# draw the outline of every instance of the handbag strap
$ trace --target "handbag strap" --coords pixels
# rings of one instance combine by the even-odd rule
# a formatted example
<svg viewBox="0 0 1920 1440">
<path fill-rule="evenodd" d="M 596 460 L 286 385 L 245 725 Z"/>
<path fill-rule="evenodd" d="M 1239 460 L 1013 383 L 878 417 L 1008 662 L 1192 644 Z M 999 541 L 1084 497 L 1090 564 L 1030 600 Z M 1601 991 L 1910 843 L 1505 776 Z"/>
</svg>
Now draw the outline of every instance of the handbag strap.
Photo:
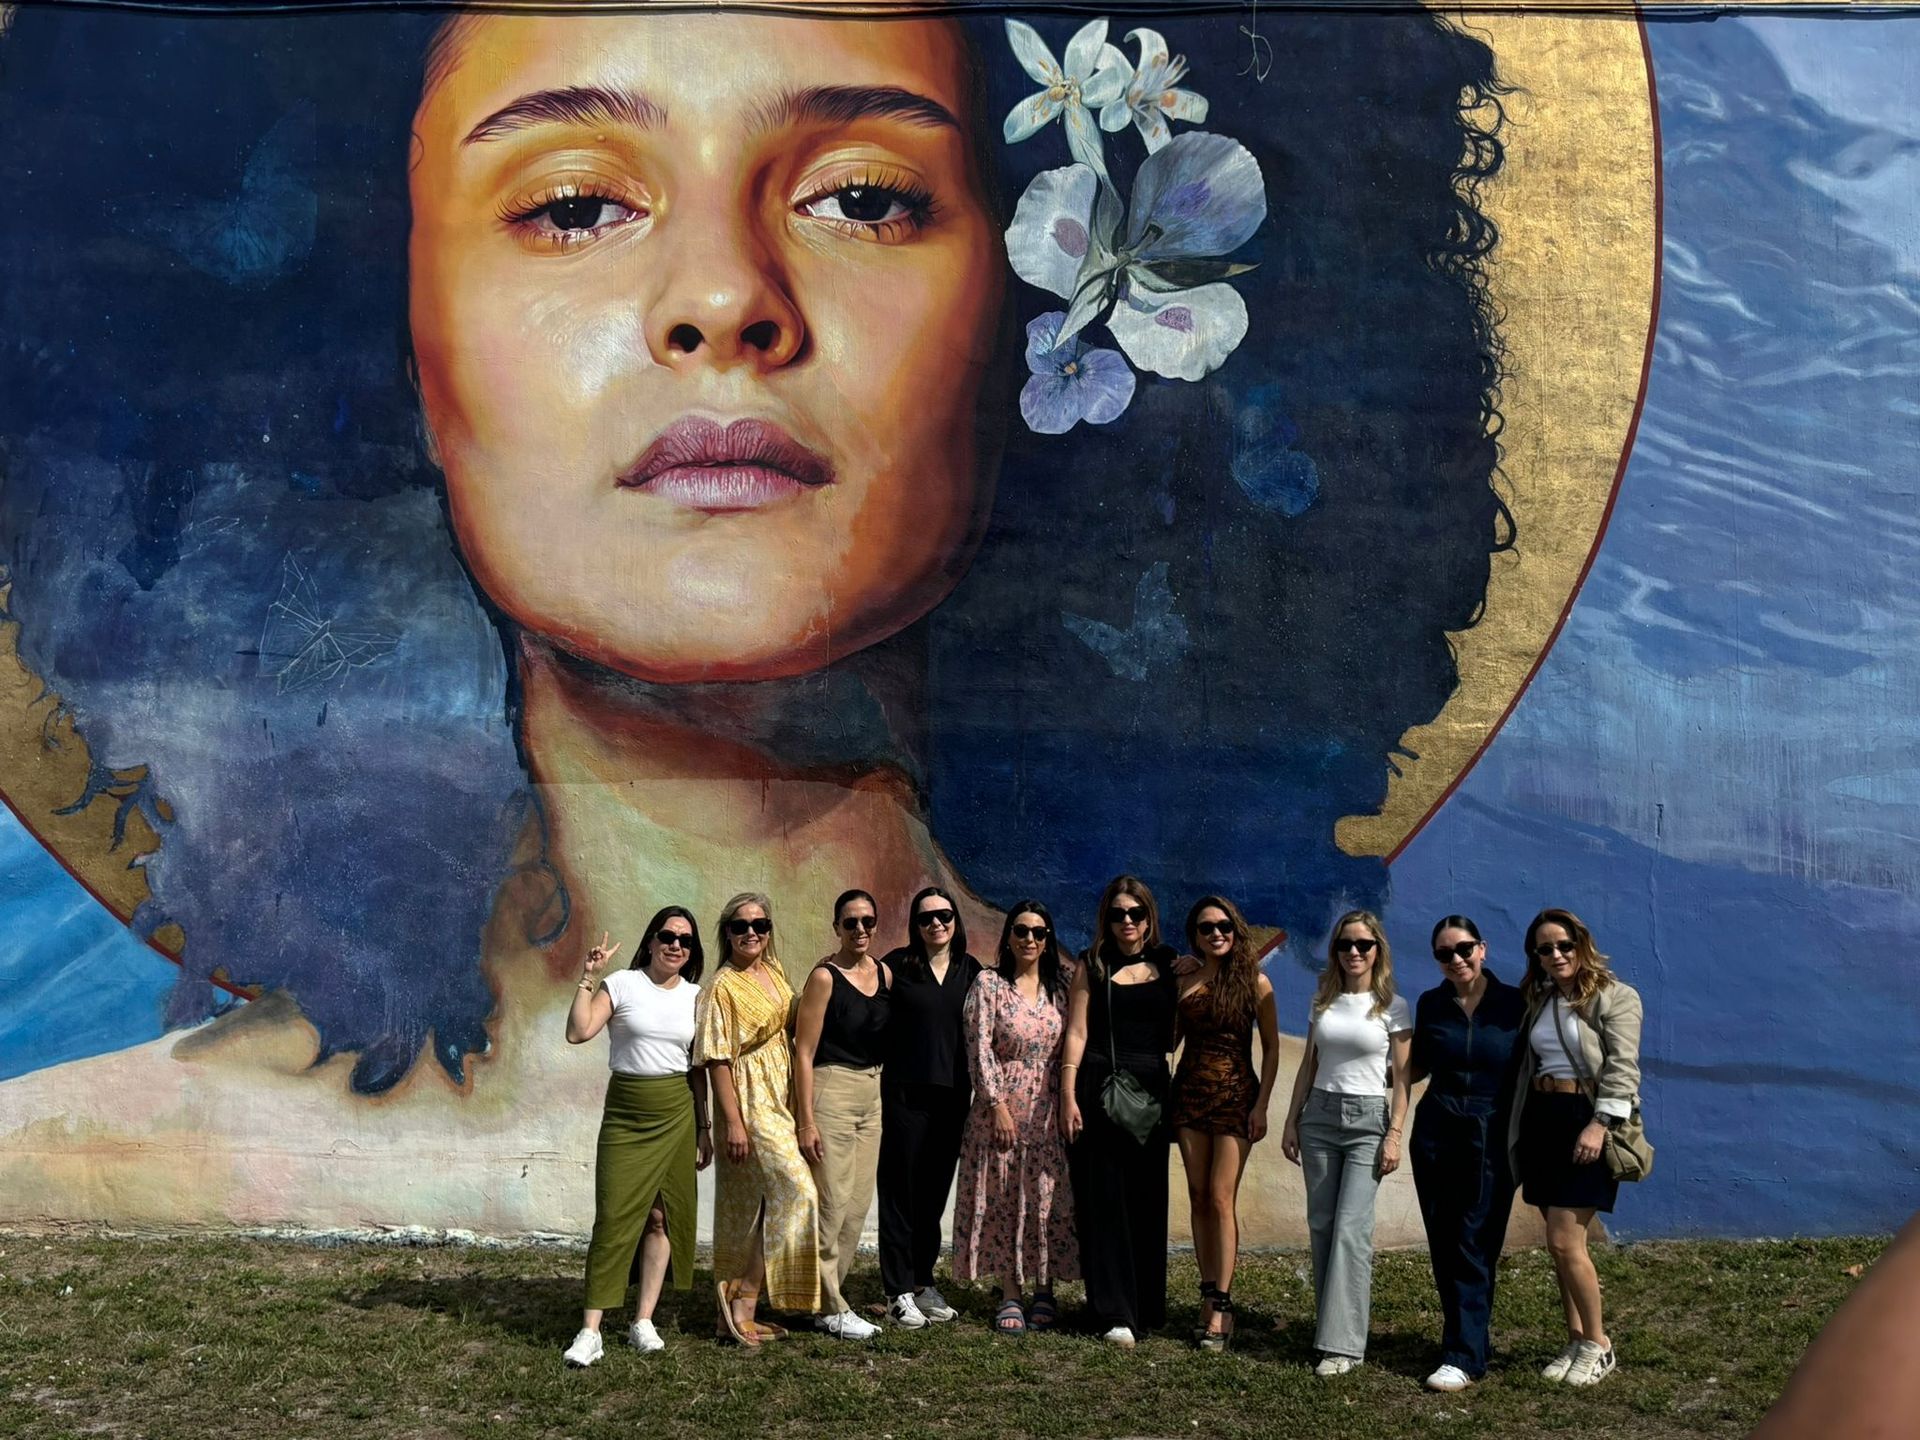
<svg viewBox="0 0 1920 1440">
<path fill-rule="evenodd" d="M 1119 1070 L 1116 1051 L 1113 996 L 1113 967 L 1110 962 L 1104 961 L 1108 1013 L 1106 1021 L 1108 1032 L 1110 1068 L 1111 1073 L 1118 1074 Z"/>
<path fill-rule="evenodd" d="M 1553 1013 L 1553 1029 L 1556 1041 L 1562 1050 L 1577 1078 L 1583 1086 L 1592 1085 L 1594 1093 L 1590 1097 L 1597 1103 L 1597 1081 L 1587 1072 L 1583 1056 L 1576 1057 L 1566 1044 L 1560 1018 L 1560 997 L 1557 989 L 1552 999 Z"/>
</svg>

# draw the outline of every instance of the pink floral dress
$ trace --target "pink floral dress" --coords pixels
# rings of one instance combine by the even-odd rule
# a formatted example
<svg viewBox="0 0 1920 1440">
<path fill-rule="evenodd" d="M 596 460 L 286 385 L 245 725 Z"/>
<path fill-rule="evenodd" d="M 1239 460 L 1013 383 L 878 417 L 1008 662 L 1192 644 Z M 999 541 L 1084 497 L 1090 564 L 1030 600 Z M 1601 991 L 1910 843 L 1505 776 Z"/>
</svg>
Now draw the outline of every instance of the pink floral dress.
<svg viewBox="0 0 1920 1440">
<path fill-rule="evenodd" d="M 1007 1275 L 1022 1283 L 1078 1279 L 1079 1269 L 1066 1150 L 1058 1132 L 1059 1056 L 1071 970 L 1063 964 L 1059 1000 L 1042 995 L 1030 1002 L 994 971 L 983 971 L 970 989 L 963 1008 L 963 1024 L 975 1094 L 962 1139 L 954 1217 L 953 1274 L 962 1281 Z M 996 1101 L 1005 1101 L 1016 1127 L 1017 1141 L 1007 1152 L 995 1148 L 993 1112 Z"/>
</svg>

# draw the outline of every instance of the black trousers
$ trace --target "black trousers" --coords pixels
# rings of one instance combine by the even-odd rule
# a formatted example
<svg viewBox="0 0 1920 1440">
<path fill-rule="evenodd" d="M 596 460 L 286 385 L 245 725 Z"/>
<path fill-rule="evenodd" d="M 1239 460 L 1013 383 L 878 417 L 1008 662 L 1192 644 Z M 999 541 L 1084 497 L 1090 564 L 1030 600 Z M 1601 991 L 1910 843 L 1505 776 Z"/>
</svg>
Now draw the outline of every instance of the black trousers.
<svg viewBox="0 0 1920 1440">
<path fill-rule="evenodd" d="M 941 1221 L 955 1177 L 964 1126 L 972 1098 L 969 1089 L 934 1085 L 886 1086 L 883 1081 L 881 1141 L 877 1175 L 879 1256 L 883 1287 L 889 1298 L 931 1285 L 942 1242 Z"/>
<path fill-rule="evenodd" d="M 1476 1379 L 1486 1374 L 1490 1344 L 1489 1334 L 1497 1268 L 1507 1230 L 1515 1188 L 1507 1157 L 1508 1112 L 1503 1101 L 1429 1093 L 1418 1106 L 1410 1149 L 1412 1168 L 1430 1251 L 1434 1279 L 1443 1310 L 1442 1364 L 1452 1364 Z"/>
<path fill-rule="evenodd" d="M 1082 1134 L 1070 1148 L 1069 1163 L 1081 1264 L 1089 1310 L 1101 1330 L 1123 1326 L 1139 1334 L 1163 1327 L 1166 1318 L 1169 1194 L 1169 1149 L 1164 1133 L 1144 1145 L 1112 1123 L 1100 1102 L 1100 1088 L 1109 1070 L 1106 1064 L 1089 1060 L 1078 1073 L 1076 1096 L 1083 1120 Z M 1169 1084 L 1163 1062 L 1155 1074 L 1144 1069 L 1135 1072 L 1150 1091 L 1165 1101 Z"/>
</svg>

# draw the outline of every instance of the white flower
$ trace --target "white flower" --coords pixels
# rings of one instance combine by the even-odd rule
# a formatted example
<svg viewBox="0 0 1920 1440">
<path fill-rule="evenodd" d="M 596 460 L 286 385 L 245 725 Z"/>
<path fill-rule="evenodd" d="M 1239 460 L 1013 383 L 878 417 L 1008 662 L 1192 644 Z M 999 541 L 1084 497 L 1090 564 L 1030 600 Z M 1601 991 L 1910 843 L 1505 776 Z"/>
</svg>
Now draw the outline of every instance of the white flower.
<svg viewBox="0 0 1920 1440">
<path fill-rule="evenodd" d="M 1100 135 L 1093 112 L 1121 99 L 1133 70 L 1122 53 L 1105 41 L 1109 23 L 1104 19 L 1091 21 L 1074 35 L 1066 48 L 1064 65 L 1056 61 L 1047 44 L 1029 24 L 1008 18 L 1005 22 L 1009 43 L 1022 68 L 1044 89 L 1016 104 L 1006 117 L 1003 134 L 1008 144 L 1027 139 L 1057 118 L 1062 118 L 1071 155 L 1103 180 L 1107 177 Z"/>
<path fill-rule="evenodd" d="M 1162 148 L 1172 139 L 1168 117 L 1192 124 L 1204 123 L 1208 112 L 1208 101 L 1195 92 L 1177 87 L 1188 71 L 1185 56 L 1172 57 L 1164 37 L 1154 30 L 1142 28 L 1129 32 L 1127 39 L 1139 42 L 1140 56 L 1138 67 L 1129 67 L 1131 72 L 1124 94 L 1103 106 L 1099 118 L 1100 127 L 1109 132 L 1120 131 L 1131 120 L 1141 134 L 1150 153 Z"/>
<path fill-rule="evenodd" d="M 1217 369 L 1245 338 L 1249 323 L 1244 300 L 1226 281 L 1252 267 L 1222 258 L 1249 240 L 1267 213 L 1261 175 L 1254 157 L 1235 141 L 1205 132 L 1190 132 L 1147 157 L 1136 177 L 1130 206 L 1080 165 L 1040 173 L 1024 192 L 1006 236 L 1009 260 L 1021 280 L 1069 300 L 1054 343 L 1062 346 L 1088 325 L 1103 322 L 1128 359 L 1141 368 L 1169 378 L 1197 380 Z"/>
</svg>

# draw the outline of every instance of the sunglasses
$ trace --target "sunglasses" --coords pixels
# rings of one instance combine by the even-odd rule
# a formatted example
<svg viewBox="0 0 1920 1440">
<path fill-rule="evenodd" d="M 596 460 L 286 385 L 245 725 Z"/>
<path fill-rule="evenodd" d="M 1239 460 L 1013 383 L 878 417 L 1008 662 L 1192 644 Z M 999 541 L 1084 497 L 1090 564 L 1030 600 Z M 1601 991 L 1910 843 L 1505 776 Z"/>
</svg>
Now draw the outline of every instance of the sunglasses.
<svg viewBox="0 0 1920 1440">
<path fill-rule="evenodd" d="M 915 917 L 916 924 L 923 929 L 935 926 L 951 926 L 955 917 L 955 911 L 948 908 L 921 911 Z"/>
<path fill-rule="evenodd" d="M 1578 948 L 1575 942 L 1568 940 L 1542 942 L 1535 946 L 1532 953 L 1535 957 L 1543 960 L 1558 955 L 1574 955 Z"/>
<path fill-rule="evenodd" d="M 728 935 L 737 937 L 746 935 L 750 932 L 764 936 L 770 934 L 772 927 L 772 921 L 765 917 L 751 919 L 732 919 L 725 924 Z"/>
<path fill-rule="evenodd" d="M 662 928 L 654 934 L 654 941 L 663 948 L 690 948 L 693 942 L 693 937 L 691 933 Z"/>
<path fill-rule="evenodd" d="M 1196 933 L 1201 936 L 1210 936 L 1219 935 L 1231 937 L 1236 933 L 1234 925 L 1231 921 L 1218 921 L 1206 920 L 1197 922 L 1195 926 Z"/>
<path fill-rule="evenodd" d="M 1043 942 L 1048 938 L 1050 931 L 1046 926 L 1032 926 L 1021 924 L 1014 924 L 1011 929 L 1011 934 L 1015 939 Z"/>
<path fill-rule="evenodd" d="M 869 915 L 846 916 L 840 923 L 841 927 L 849 931 L 859 928 L 868 931 L 875 930 L 877 923 L 877 917 Z"/>
<path fill-rule="evenodd" d="M 1373 939 L 1351 939 L 1341 938 L 1334 943 L 1335 953 L 1351 952 L 1361 955 L 1371 954 L 1378 943 Z"/>
<path fill-rule="evenodd" d="M 1108 922 L 1114 924 L 1126 923 L 1135 924 L 1145 923 L 1149 916 L 1149 910 L 1143 906 L 1116 906 L 1108 908 Z"/>
<path fill-rule="evenodd" d="M 1433 953 L 1437 962 L 1444 964 L 1455 958 L 1464 961 L 1469 959 L 1482 942 L 1469 940 L 1457 942 L 1450 946 L 1436 946 Z"/>
</svg>

